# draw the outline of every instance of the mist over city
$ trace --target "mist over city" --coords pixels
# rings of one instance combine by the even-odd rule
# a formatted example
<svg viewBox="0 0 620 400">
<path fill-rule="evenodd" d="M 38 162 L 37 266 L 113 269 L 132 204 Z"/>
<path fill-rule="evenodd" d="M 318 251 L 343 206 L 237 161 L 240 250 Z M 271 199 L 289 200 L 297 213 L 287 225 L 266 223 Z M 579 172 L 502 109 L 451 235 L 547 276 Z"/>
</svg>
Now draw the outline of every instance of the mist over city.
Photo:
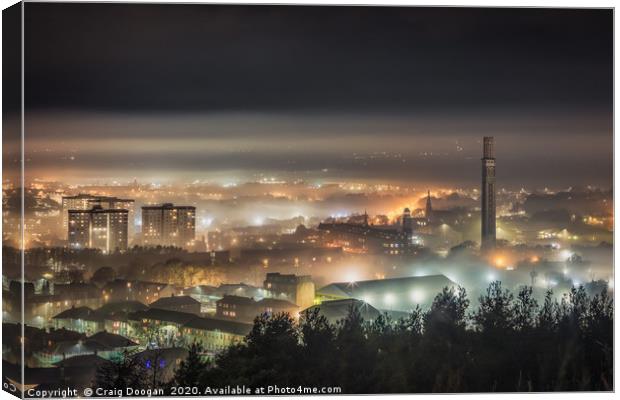
<svg viewBox="0 0 620 400">
<path fill-rule="evenodd" d="M 19 109 L 7 101 L 3 122 L 3 329 L 7 342 L 3 344 L 4 380 L 14 385 L 22 365 L 32 381 L 16 388 L 28 397 L 40 397 L 59 389 L 114 397 L 122 382 L 139 394 L 200 395 L 209 387 L 222 387 L 216 394 L 258 394 L 260 387 L 309 385 L 297 394 L 525 391 L 613 391 L 613 174 L 612 13 L 608 10 L 419 8 L 27 3 L 24 127 L 20 127 Z M 6 74 L 18 71 L 7 62 Z M 307 371 L 295 368 L 297 358 Z"/>
</svg>

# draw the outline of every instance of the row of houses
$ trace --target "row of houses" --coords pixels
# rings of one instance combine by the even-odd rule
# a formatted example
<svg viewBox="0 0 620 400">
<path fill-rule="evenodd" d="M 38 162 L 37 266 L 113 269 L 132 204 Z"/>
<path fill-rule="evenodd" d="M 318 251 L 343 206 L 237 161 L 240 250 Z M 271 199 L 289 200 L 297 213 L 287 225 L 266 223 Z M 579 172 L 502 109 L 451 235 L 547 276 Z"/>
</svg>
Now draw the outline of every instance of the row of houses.
<svg viewBox="0 0 620 400">
<path fill-rule="evenodd" d="M 4 320 L 17 322 L 21 321 L 21 311 L 22 294 L 24 299 L 24 320 L 29 325 L 42 328 L 48 326 L 53 316 L 72 307 L 87 307 L 95 309 L 109 303 L 128 301 L 135 301 L 147 304 L 175 295 L 181 290 L 171 285 L 154 282 L 117 279 L 107 283 L 102 289 L 91 283 L 77 283 L 44 285 L 45 290 L 37 290 L 34 282 L 26 282 L 22 285 L 20 281 L 13 281 L 9 283 L 8 290 L 3 290 L 3 313 Z"/>
<path fill-rule="evenodd" d="M 87 307 L 74 307 L 53 317 L 55 329 L 66 329 L 88 334 L 104 331 L 128 338 L 148 347 L 168 347 L 188 345 L 195 341 L 200 342 L 208 352 L 217 352 L 235 343 L 240 343 L 251 329 L 251 324 L 236 321 L 224 320 L 199 316 L 193 313 L 141 306 L 134 303 L 120 303 L 93 310 Z"/>
<path fill-rule="evenodd" d="M 131 352 L 138 349 L 138 343 L 119 335 L 113 334 L 106 331 L 102 331 L 88 337 L 63 341 L 55 343 L 50 343 L 45 347 L 33 353 L 33 358 L 37 366 L 44 367 L 49 367 L 64 360 L 74 357 L 88 355 L 96 355 L 107 360 L 113 360 L 118 358 L 125 351 Z"/>
<path fill-rule="evenodd" d="M 25 308 L 23 311 L 25 322 L 29 325 L 42 328 L 49 326 L 53 317 L 65 310 L 75 307 L 85 307 L 96 309 L 108 303 L 135 301 L 157 308 L 193 313 L 198 315 L 216 312 L 217 301 L 228 295 L 256 298 L 273 298 L 287 301 L 303 309 L 313 304 L 315 292 L 315 288 L 310 276 L 300 276 L 275 273 L 268 273 L 262 288 L 242 284 L 224 284 L 218 287 L 200 286 L 189 288 L 179 288 L 169 284 L 135 280 L 115 279 L 100 287 L 92 283 L 79 282 L 64 284 L 45 282 L 27 282 L 23 285 L 16 280 L 7 284 L 7 290 L 3 290 L 3 308 L 5 320 L 16 322 L 21 321 L 21 300 L 23 295 Z M 229 319 L 229 315 L 220 315 Z"/>
</svg>

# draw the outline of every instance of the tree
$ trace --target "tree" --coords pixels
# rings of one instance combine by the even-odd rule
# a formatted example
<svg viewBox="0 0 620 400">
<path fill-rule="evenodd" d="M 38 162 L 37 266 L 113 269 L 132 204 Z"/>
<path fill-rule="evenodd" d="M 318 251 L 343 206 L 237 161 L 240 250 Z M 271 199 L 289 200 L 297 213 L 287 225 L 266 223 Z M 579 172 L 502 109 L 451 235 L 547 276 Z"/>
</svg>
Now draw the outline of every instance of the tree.
<svg viewBox="0 0 620 400">
<path fill-rule="evenodd" d="M 200 343 L 195 342 L 190 345 L 188 356 L 181 362 L 176 370 L 172 381 L 174 386 L 191 387 L 200 387 L 202 380 L 202 376 L 209 367 L 210 365 L 209 361 L 205 359 L 203 355 L 204 349 Z"/>
<path fill-rule="evenodd" d="M 135 357 L 137 351 L 131 351 L 125 350 L 118 358 L 113 360 L 109 363 L 104 363 L 98 366 L 95 377 L 95 382 L 94 386 L 104 389 L 111 389 L 131 387 L 137 389 L 148 388 L 149 384 L 147 380 L 147 372 L 145 366 L 141 363 L 139 358 Z"/>
<path fill-rule="evenodd" d="M 530 391 L 583 390 L 611 390 L 613 386 L 613 301 L 607 289 L 590 298 L 582 288 L 576 288 L 559 303 L 549 290 L 539 308 L 531 287 L 524 287 L 514 296 L 498 282 L 493 282 L 481 298 L 479 308 L 468 315 L 469 300 L 463 288 L 445 288 L 435 297 L 429 310 L 425 312 L 418 307 L 406 317 L 398 320 L 382 315 L 374 321 L 364 321 L 357 307 L 350 308 L 346 317 L 336 326 L 330 325 L 317 308 L 303 313 L 297 325 L 288 315 L 258 316 L 245 343 L 232 346 L 216 357 L 214 366 L 198 377 L 201 385 L 276 385 L 341 386 L 344 393 Z"/>
<path fill-rule="evenodd" d="M 511 308 L 513 299 L 513 295 L 507 290 L 502 290 L 501 282 L 495 281 L 490 284 L 486 291 L 486 295 L 480 296 L 479 301 L 479 308 L 471 317 L 480 331 L 494 335 L 502 335 L 513 327 L 512 311 Z"/>
<path fill-rule="evenodd" d="M 537 328 L 542 331 L 553 332 L 557 327 L 557 317 L 559 313 L 558 306 L 557 302 L 553 300 L 553 294 L 552 290 L 547 290 L 545 294 L 544 302 L 537 315 Z"/>
<path fill-rule="evenodd" d="M 607 287 L 604 287 L 600 293 L 590 299 L 588 314 L 586 318 L 586 328 L 584 332 L 586 349 L 585 353 L 587 360 L 587 364 L 592 366 L 592 369 L 590 378 L 596 388 L 609 391 L 613 389 L 613 299 L 609 294 Z"/>
<path fill-rule="evenodd" d="M 469 364 L 468 353 L 469 342 L 466 331 L 467 322 L 467 310 L 470 304 L 465 289 L 461 287 L 457 289 L 445 287 L 434 299 L 429 311 L 424 315 L 424 333 L 419 348 L 418 365 L 426 365 L 426 368 L 420 370 L 414 384 L 419 387 L 424 387 L 427 391 L 440 392 L 456 392 L 465 390 L 466 380 L 466 371 Z"/>
<path fill-rule="evenodd" d="M 536 321 L 536 315 L 538 308 L 538 303 L 532 294 L 533 287 L 521 287 L 512 307 L 512 316 L 515 329 L 520 332 L 526 332 L 531 330 L 535 327 Z"/>
<path fill-rule="evenodd" d="M 336 346 L 340 361 L 337 365 L 335 371 L 339 383 L 348 393 L 362 393 L 373 392 L 374 379 L 373 378 L 374 366 L 376 362 L 373 350 L 367 345 L 366 334 L 364 327 L 364 321 L 358 308 L 351 304 L 348 311 L 346 318 L 341 321 L 340 328 L 337 334 L 336 341 Z"/>
<path fill-rule="evenodd" d="M 255 318 L 253 328 L 246 337 L 245 343 L 231 346 L 216 358 L 217 367 L 205 373 L 205 381 L 212 382 L 220 382 L 232 385 L 246 385 L 251 387 L 266 386 L 276 383 L 284 385 L 299 384 L 302 367 L 299 362 L 301 358 L 301 349 L 299 332 L 293 318 L 287 313 L 278 313 L 273 315 L 263 314 Z"/>
<path fill-rule="evenodd" d="M 326 317 L 320 313 L 320 308 L 313 308 L 305 311 L 300 315 L 299 326 L 302 347 L 301 352 L 302 357 L 301 362 L 305 367 L 302 373 L 304 384 L 308 385 L 331 384 L 337 384 L 331 370 L 335 361 L 334 356 L 336 352 L 335 335 L 336 330 L 334 326 L 330 324 Z"/>
</svg>

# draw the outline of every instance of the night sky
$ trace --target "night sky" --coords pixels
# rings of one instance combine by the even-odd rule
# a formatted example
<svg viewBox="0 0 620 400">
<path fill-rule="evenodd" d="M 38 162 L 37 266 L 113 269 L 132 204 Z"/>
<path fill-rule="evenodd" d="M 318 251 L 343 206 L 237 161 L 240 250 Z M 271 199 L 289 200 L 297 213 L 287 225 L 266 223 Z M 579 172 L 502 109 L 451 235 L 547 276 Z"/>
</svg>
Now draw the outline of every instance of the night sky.
<svg viewBox="0 0 620 400">
<path fill-rule="evenodd" d="M 91 180 L 137 178 L 180 181 L 199 179 L 234 180 L 272 174 L 315 180 L 351 179 L 446 184 L 476 184 L 479 174 L 480 140 L 483 135 L 497 136 L 498 177 L 506 186 L 612 185 L 613 20 L 612 10 L 493 9 L 261 6 L 74 4 L 26 4 L 26 9 L 26 131 L 32 174 L 75 182 Z"/>
</svg>

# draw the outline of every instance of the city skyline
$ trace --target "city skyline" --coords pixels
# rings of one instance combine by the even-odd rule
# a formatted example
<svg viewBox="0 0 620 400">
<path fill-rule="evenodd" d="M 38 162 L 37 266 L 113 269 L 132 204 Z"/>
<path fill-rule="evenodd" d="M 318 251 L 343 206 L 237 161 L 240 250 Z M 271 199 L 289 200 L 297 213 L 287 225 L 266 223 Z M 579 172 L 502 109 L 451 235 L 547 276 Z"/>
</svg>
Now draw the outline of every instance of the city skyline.
<svg viewBox="0 0 620 400">
<path fill-rule="evenodd" d="M 613 9 L 496 8 L 79 3 L 23 3 L 3 11 L 3 49 L 4 92 L 2 218 L 3 389 L 21 397 L 158 396 L 228 394 L 332 394 L 614 391 L 614 324 L 613 51 Z M 23 68 L 24 91 L 14 85 Z"/>
</svg>

